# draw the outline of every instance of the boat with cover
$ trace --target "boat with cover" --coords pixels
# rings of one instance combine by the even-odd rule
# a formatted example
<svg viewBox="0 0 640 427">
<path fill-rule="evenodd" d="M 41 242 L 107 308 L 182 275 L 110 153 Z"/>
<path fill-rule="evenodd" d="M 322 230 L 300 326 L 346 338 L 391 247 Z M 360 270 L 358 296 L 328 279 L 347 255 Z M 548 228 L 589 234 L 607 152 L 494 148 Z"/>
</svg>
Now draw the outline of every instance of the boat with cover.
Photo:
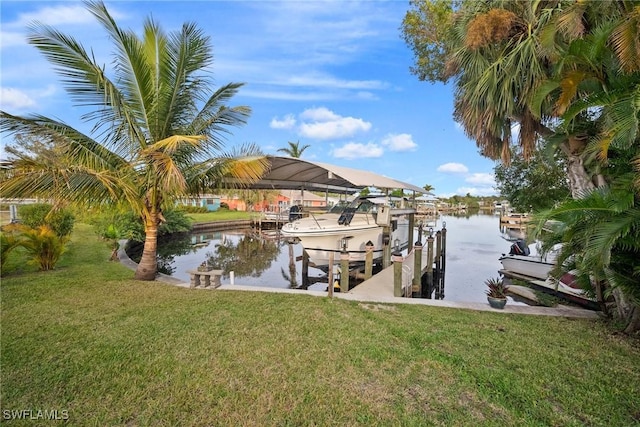
<svg viewBox="0 0 640 427">
<path fill-rule="evenodd" d="M 327 266 L 329 262 L 329 256 L 332 252 L 336 263 L 340 262 L 340 253 L 346 251 L 349 255 L 349 262 L 365 261 L 367 243 L 373 245 L 373 256 L 374 260 L 382 259 L 385 241 L 384 234 L 384 226 L 389 226 L 390 234 L 386 243 L 391 245 L 395 249 L 404 249 L 408 246 L 409 226 L 409 220 L 405 214 L 415 213 L 415 209 L 393 208 L 387 198 L 379 196 L 355 198 L 348 206 L 337 205 L 328 212 L 320 215 L 312 214 L 305 218 L 301 218 L 283 225 L 281 232 L 284 237 L 299 239 L 302 246 L 309 256 L 310 261 L 318 267 Z"/>
</svg>

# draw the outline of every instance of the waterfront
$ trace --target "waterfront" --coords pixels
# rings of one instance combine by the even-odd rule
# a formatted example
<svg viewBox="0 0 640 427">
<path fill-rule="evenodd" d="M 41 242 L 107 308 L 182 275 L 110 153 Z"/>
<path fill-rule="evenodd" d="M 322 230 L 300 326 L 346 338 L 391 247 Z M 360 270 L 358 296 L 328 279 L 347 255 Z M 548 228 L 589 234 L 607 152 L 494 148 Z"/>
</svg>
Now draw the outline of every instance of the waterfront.
<svg viewBox="0 0 640 427">
<path fill-rule="evenodd" d="M 159 252 L 159 265 L 164 272 L 187 282 L 189 278 L 188 270 L 194 269 L 205 261 L 225 271 L 222 283 L 230 283 L 229 271 L 234 271 L 234 283 L 240 285 L 284 288 L 297 288 L 302 286 L 302 247 L 298 244 L 291 244 L 279 238 L 275 231 L 262 236 L 249 229 L 199 232 L 166 242 L 161 242 Z M 484 280 L 497 276 L 502 264 L 497 260 L 501 254 L 507 252 L 510 244 L 501 232 L 498 216 L 474 214 L 467 217 L 446 215 L 438 218 L 436 230 L 440 230 L 445 222 L 447 230 L 447 259 L 445 281 L 445 300 L 460 302 L 486 302 Z M 325 290 L 328 283 L 321 281 L 324 274 L 321 270 L 309 266 L 310 290 Z"/>
</svg>

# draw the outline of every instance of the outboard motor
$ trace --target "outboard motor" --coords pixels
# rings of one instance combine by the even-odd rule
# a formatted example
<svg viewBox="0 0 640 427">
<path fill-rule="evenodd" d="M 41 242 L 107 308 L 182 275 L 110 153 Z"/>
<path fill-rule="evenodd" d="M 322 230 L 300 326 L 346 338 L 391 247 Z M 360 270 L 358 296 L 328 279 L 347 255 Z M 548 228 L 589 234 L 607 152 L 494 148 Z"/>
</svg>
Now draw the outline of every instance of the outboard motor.
<svg viewBox="0 0 640 427">
<path fill-rule="evenodd" d="M 530 253 L 529 247 L 523 239 L 517 239 L 516 242 L 511 245 L 509 255 L 529 255 Z"/>
<path fill-rule="evenodd" d="M 289 222 L 293 222 L 294 221 L 302 218 L 303 216 L 302 209 L 299 205 L 294 205 L 290 207 L 289 214 Z"/>
</svg>

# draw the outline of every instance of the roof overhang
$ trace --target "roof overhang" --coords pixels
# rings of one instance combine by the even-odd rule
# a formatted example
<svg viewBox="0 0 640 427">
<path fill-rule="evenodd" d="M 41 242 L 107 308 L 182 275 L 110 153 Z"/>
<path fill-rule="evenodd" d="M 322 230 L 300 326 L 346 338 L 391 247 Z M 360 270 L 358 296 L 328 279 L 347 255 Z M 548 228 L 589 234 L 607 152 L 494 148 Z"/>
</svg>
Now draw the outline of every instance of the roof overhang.
<svg viewBox="0 0 640 427">
<path fill-rule="evenodd" d="M 426 193 L 423 188 L 368 171 L 360 170 L 304 160 L 298 158 L 274 156 L 266 156 L 270 165 L 268 170 L 259 181 L 248 187 L 252 189 L 292 189 L 325 190 L 337 192 L 348 190 L 358 190 L 368 187 L 375 187 L 379 189 L 399 189 L 413 191 L 419 193 Z"/>
</svg>

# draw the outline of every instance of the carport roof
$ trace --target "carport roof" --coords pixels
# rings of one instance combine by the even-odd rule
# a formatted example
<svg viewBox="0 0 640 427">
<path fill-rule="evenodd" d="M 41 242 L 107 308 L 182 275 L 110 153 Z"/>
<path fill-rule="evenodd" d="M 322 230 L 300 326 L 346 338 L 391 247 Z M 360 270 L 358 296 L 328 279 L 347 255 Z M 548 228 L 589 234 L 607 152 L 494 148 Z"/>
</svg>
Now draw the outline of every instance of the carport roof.
<svg viewBox="0 0 640 427">
<path fill-rule="evenodd" d="M 375 187 L 379 189 L 400 189 L 414 191 L 420 193 L 426 193 L 423 188 L 368 171 L 360 170 L 304 160 L 298 158 L 274 156 L 267 156 L 270 166 L 268 172 L 256 183 L 251 186 L 252 189 L 299 189 L 339 191 L 361 189 L 368 187 Z"/>
</svg>

